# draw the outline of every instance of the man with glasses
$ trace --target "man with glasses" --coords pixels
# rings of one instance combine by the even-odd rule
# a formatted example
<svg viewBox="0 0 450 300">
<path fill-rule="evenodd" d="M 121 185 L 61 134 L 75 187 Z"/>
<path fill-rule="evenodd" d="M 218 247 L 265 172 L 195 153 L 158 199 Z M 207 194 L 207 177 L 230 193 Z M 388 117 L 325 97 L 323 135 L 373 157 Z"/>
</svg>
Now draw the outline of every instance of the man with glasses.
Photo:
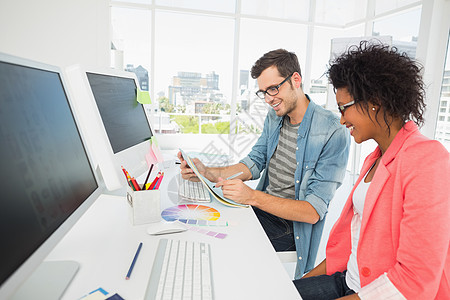
<svg viewBox="0 0 450 300">
<path fill-rule="evenodd" d="M 336 115 L 311 101 L 302 89 L 302 80 L 300 67 L 296 55 L 283 49 L 277 49 L 264 54 L 253 66 L 251 72 L 252 78 L 257 79 L 259 90 L 255 93 L 271 107 L 266 117 L 262 134 L 248 155 L 237 164 L 224 167 L 207 167 L 195 158 L 194 162 L 202 174 L 222 188 L 225 197 L 237 202 L 251 205 L 276 251 L 297 250 L 297 266 L 294 278 L 299 278 L 314 266 L 329 203 L 343 180 L 347 163 L 350 141 L 350 137 Z M 196 176 L 179 154 L 183 178 L 188 179 Z M 243 181 L 260 178 L 256 191 L 250 188 Z M 229 180 L 224 179 L 241 172 L 239 176 Z"/>
</svg>

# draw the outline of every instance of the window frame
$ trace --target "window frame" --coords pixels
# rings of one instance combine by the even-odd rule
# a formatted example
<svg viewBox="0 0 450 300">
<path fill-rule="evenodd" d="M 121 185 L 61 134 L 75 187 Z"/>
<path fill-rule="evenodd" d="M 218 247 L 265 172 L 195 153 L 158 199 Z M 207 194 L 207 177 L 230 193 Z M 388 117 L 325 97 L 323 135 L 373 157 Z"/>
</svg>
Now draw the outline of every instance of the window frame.
<svg viewBox="0 0 450 300">
<path fill-rule="evenodd" d="M 151 38 L 151 65 L 155 66 L 155 32 L 156 24 L 155 11 L 161 10 L 211 16 L 232 18 L 235 22 L 234 31 L 233 61 L 232 72 L 231 114 L 229 140 L 229 153 L 234 146 L 236 123 L 238 116 L 236 112 L 236 103 L 239 80 L 239 63 L 241 20 L 246 19 L 265 20 L 283 22 L 288 26 L 292 24 L 300 24 L 308 26 L 307 48 L 305 60 L 305 66 L 302 66 L 302 72 L 305 79 L 304 90 L 307 94 L 311 86 L 310 79 L 312 64 L 314 34 L 315 28 L 346 29 L 363 25 L 365 29 L 364 36 L 372 36 L 373 22 L 412 10 L 422 6 L 416 57 L 425 66 L 424 80 L 428 87 L 427 99 L 427 110 L 425 116 L 426 122 L 420 131 L 430 138 L 435 137 L 439 109 L 440 105 L 439 100 L 446 52 L 450 21 L 449 14 L 450 8 L 450 2 L 445 0 L 417 1 L 376 14 L 376 8 L 377 0 L 367 0 L 366 18 L 354 20 L 343 25 L 315 23 L 316 0 L 310 0 L 308 9 L 310 13 L 308 20 L 298 20 L 277 18 L 241 13 L 242 2 L 246 0 L 236 0 L 235 11 L 231 13 L 187 8 L 162 6 L 156 5 L 155 1 L 149 0 L 149 4 L 133 3 L 110 0 L 110 6 L 124 7 L 150 10 L 152 15 Z M 361 158 L 361 149 L 356 145 L 349 162 L 353 174 L 359 173 L 359 162 Z M 152 99 L 156 99 L 154 82 L 152 79 L 149 87 Z M 155 78 L 155 71 L 153 67 L 149 72 L 150 78 Z M 334 106 L 331 110 L 337 110 Z M 429 84 L 438 82 L 440 84 Z"/>
</svg>

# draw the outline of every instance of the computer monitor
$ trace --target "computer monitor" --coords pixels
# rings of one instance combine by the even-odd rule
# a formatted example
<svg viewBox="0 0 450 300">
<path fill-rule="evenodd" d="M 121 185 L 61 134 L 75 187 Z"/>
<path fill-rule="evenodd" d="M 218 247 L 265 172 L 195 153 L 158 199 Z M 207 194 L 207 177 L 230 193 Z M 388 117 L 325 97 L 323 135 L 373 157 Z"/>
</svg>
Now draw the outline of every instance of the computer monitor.
<svg viewBox="0 0 450 300">
<path fill-rule="evenodd" d="M 150 150 L 150 140 L 153 134 L 144 109 L 143 105 L 137 102 L 137 92 L 138 82 L 134 73 L 112 69 L 88 68 L 79 65 L 66 68 L 66 74 L 69 82 L 70 88 L 77 100 L 75 107 L 77 114 L 81 120 L 81 128 L 88 137 L 88 149 L 92 149 L 98 173 L 103 179 L 108 190 L 112 191 L 124 187 L 127 183 L 121 168 L 122 166 L 134 177 L 138 177 L 145 173 L 148 169 L 146 157 Z"/>
<path fill-rule="evenodd" d="M 0 53 L 0 163 L 1 167 L 0 178 L 1 199 L 0 204 L 0 299 L 8 299 L 15 294 L 19 298 L 26 298 L 23 293 L 31 293 L 32 298 L 38 299 L 39 292 L 48 287 L 37 282 L 38 290 L 27 291 L 22 285 L 36 271 L 43 270 L 42 276 L 55 283 L 54 289 L 61 278 L 67 278 L 67 282 L 63 282 L 58 293 L 62 293 L 78 269 L 77 263 L 68 262 L 71 267 L 67 268 L 64 262 L 53 262 L 48 264 L 42 261 L 94 201 L 98 198 L 104 188 L 96 177 L 91 166 L 90 157 L 85 148 L 72 111 L 63 76 L 59 68 Z"/>
</svg>

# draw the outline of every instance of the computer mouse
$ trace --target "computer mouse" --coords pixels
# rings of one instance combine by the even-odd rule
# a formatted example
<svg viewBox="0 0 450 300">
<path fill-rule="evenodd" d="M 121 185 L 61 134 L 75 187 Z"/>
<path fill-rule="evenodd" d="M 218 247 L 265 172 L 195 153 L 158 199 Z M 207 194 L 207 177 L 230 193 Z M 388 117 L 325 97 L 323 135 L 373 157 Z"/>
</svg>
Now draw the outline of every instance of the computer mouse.
<svg viewBox="0 0 450 300">
<path fill-rule="evenodd" d="M 177 220 L 172 222 L 167 222 L 163 221 L 158 223 L 152 223 L 147 229 L 147 233 L 151 235 L 158 235 L 176 233 L 186 231 L 188 228 L 185 224 Z"/>
</svg>

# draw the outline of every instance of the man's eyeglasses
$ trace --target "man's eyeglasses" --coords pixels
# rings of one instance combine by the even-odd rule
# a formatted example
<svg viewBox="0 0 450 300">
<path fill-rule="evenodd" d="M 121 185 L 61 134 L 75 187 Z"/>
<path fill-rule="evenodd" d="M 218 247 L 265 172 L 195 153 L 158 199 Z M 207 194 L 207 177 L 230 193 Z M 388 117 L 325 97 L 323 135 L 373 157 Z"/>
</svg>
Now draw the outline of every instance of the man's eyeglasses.
<svg viewBox="0 0 450 300">
<path fill-rule="evenodd" d="M 279 84 L 278 85 L 267 88 L 265 91 L 261 90 L 257 90 L 256 94 L 260 99 L 265 99 L 265 95 L 267 94 L 271 96 L 274 96 L 278 94 L 279 93 L 279 89 L 285 82 L 291 78 L 294 73 L 292 74 L 286 78 Z"/>
<path fill-rule="evenodd" d="M 343 105 L 338 106 L 338 110 L 340 111 L 341 115 L 344 115 L 345 110 L 349 107 L 355 104 L 355 101 L 352 101 Z"/>
</svg>

